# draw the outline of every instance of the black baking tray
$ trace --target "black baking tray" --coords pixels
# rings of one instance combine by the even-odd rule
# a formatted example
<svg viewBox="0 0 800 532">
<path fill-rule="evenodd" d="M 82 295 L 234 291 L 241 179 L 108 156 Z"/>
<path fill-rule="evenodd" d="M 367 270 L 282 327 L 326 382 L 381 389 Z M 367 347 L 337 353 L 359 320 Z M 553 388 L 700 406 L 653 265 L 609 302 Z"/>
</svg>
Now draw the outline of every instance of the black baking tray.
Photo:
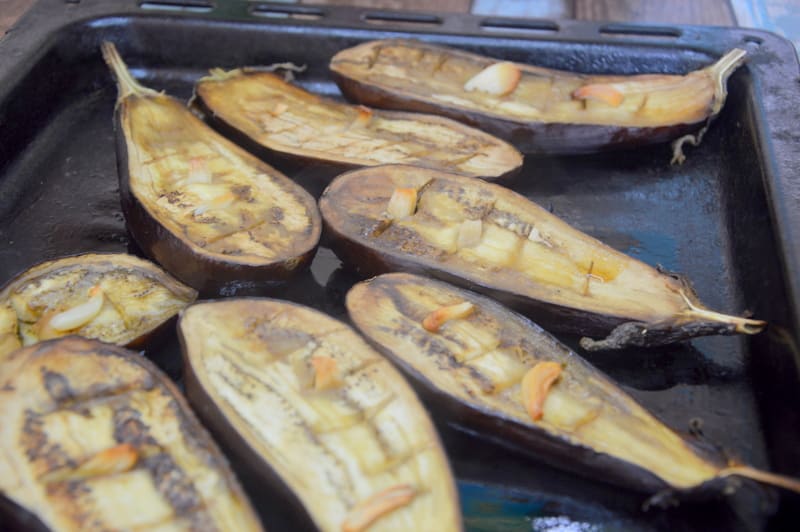
<svg viewBox="0 0 800 532">
<path fill-rule="evenodd" d="M 729 102 L 698 148 L 690 148 L 685 165 L 670 166 L 668 145 L 577 157 L 528 157 L 520 174 L 506 185 L 543 205 L 578 228 L 643 261 L 688 274 L 701 298 L 715 309 L 736 313 L 748 312 L 771 323 L 767 331 L 757 336 L 705 338 L 665 348 L 584 355 L 679 432 L 701 421 L 705 440 L 756 466 L 800 477 L 800 159 L 800 101 L 797 58 L 792 44 L 772 34 L 755 30 L 683 26 L 669 27 L 481 17 L 246 2 L 92 0 L 50 1 L 37 3 L 0 43 L 0 284 L 36 262 L 86 251 L 129 251 L 138 253 L 126 230 L 119 203 L 112 115 L 117 91 L 98 51 L 102 40 L 114 41 L 136 76 L 147 85 L 188 100 L 193 82 L 210 68 L 292 62 L 309 65 L 297 82 L 307 89 L 334 96 L 339 94 L 327 71 L 327 62 L 336 51 L 373 38 L 414 37 L 493 56 L 555 68 L 595 73 L 686 72 L 709 63 L 733 46 L 749 50 L 747 65 L 731 77 Z M 662 510 L 642 510 L 643 495 L 562 472 L 449 425 L 440 427 L 458 479 L 467 530 L 662 530 L 723 530 L 783 529 L 800 522 L 800 498 L 744 485 L 734 496 Z M 304 303 L 346 320 L 342 297 L 356 279 L 323 244 L 310 270 L 295 282 L 267 294 Z M 332 176 L 327 168 L 269 160 L 318 196 Z M 149 355 L 175 379 L 181 378 L 175 341 Z M 273 530 L 291 529 L 291 517 L 263 504 L 260 510 Z M 575 338 L 560 337 L 575 347 Z"/>
</svg>

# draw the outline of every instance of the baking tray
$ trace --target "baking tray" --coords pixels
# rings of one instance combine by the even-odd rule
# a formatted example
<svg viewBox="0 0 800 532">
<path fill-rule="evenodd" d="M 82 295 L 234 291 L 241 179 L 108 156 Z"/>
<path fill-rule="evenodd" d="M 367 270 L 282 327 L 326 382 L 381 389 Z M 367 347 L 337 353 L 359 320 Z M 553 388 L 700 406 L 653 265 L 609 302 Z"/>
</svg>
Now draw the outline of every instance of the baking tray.
<svg viewBox="0 0 800 532">
<path fill-rule="evenodd" d="M 138 251 L 127 234 L 120 210 L 112 122 L 116 90 L 98 51 L 102 40 L 114 41 L 136 77 L 148 85 L 187 100 L 194 81 L 212 67 L 232 67 L 288 61 L 309 65 L 297 82 L 308 89 L 328 95 L 339 94 L 327 72 L 327 61 L 338 50 L 372 38 L 415 37 L 484 54 L 551 67 L 596 73 L 685 72 L 707 64 L 733 46 L 749 51 L 747 65 L 731 77 L 729 102 L 699 148 L 690 149 L 685 165 L 669 166 L 670 149 L 665 145 L 607 154 L 572 157 L 529 157 L 519 175 L 507 185 L 547 207 L 578 228 L 641 260 L 689 275 L 702 299 L 714 308 L 734 313 L 748 311 L 770 322 L 768 331 L 754 337 L 714 337 L 665 348 L 584 355 L 673 428 L 684 431 L 692 421 L 702 421 L 704 439 L 757 466 L 800 477 L 800 390 L 798 340 L 800 336 L 800 186 L 798 65 L 792 44 L 770 33 L 730 28 L 641 26 L 563 21 L 511 19 L 229 1 L 212 4 L 204 1 L 54 0 L 37 3 L 0 43 L 0 283 L 39 261 L 86 251 Z M 798 498 L 745 485 L 734 495 L 714 502 L 684 503 L 674 509 L 642 511 L 643 495 L 555 470 L 542 463 L 449 425 L 440 427 L 458 480 L 467 530 L 697 530 L 746 530 L 788 527 L 800 518 Z M 323 244 L 309 272 L 270 295 L 304 303 L 346 320 L 342 297 L 356 279 Z M 330 169 L 275 161 L 271 161 L 318 196 L 331 177 Z M 174 378 L 181 379 L 175 340 L 149 355 Z M 292 529 L 292 516 L 258 501 L 265 523 L 273 530 Z M 576 348 L 575 337 L 560 337 Z"/>
</svg>

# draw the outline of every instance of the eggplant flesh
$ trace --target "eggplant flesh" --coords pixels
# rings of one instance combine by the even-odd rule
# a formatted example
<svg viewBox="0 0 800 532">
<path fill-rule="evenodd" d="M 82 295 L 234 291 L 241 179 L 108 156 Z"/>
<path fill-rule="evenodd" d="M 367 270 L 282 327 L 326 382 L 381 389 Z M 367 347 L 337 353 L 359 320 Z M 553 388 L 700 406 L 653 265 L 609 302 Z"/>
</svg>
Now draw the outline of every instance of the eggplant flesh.
<svg viewBox="0 0 800 532">
<path fill-rule="evenodd" d="M 353 286 L 345 301 L 352 321 L 364 336 L 426 390 L 431 408 L 444 406 L 449 418 L 475 430 L 480 436 L 502 442 L 561 467 L 650 493 L 669 491 L 699 494 L 736 486 L 730 476 L 748 477 L 800 491 L 800 481 L 750 468 L 700 448 L 675 433 L 642 408 L 617 385 L 538 326 L 485 297 L 434 280 L 403 273 L 383 275 Z M 544 396 L 539 419 L 534 419 L 526 405 L 524 385 L 529 372 L 540 363 L 560 365 L 561 373 Z M 431 314 L 464 303 L 474 308 L 468 315 L 446 320 L 434 331 L 425 324 Z"/>
<path fill-rule="evenodd" d="M 276 170 L 218 134 L 191 113 L 183 104 L 168 96 L 144 87 L 133 79 L 113 45 L 104 42 L 103 53 L 118 82 L 119 94 L 115 116 L 121 200 L 128 228 L 142 249 L 177 278 L 205 293 L 219 291 L 231 283 L 252 282 L 281 282 L 294 275 L 313 258 L 321 231 L 321 223 L 314 199 L 300 186 Z"/>
<path fill-rule="evenodd" d="M 275 74 L 251 69 L 239 69 L 227 72 L 215 68 L 210 76 L 200 79 L 195 88 L 195 103 L 209 118 L 212 124 L 226 125 L 225 131 L 239 131 L 247 143 L 305 160 L 315 160 L 349 167 L 372 166 L 383 164 L 408 164 L 490 179 L 502 177 L 518 169 L 522 163 L 522 155 L 510 145 L 483 132 L 446 118 L 430 115 L 381 111 L 340 103 L 308 92 L 285 81 Z"/>
<path fill-rule="evenodd" d="M 461 530 L 458 498 L 447 459 L 428 415 L 400 373 L 347 326 L 319 312 L 294 304 L 268 299 L 235 299 L 195 304 L 184 311 L 178 325 L 183 352 L 187 394 L 204 421 L 250 469 L 262 473 L 262 479 L 277 476 L 302 503 L 315 526 L 322 530 L 367 530 L 347 524 L 370 498 L 398 487 L 407 490 L 411 499 L 401 506 L 377 513 L 368 530 Z"/>
<path fill-rule="evenodd" d="M 683 75 L 592 75 L 555 70 L 501 60 L 413 40 L 370 41 L 341 51 L 332 58 L 330 67 L 342 91 L 348 98 L 371 106 L 442 114 L 478 127 L 511 142 L 525 153 L 570 153 L 595 151 L 603 148 L 632 146 L 676 139 L 697 129 L 720 112 L 727 95 L 726 83 L 729 76 L 742 62 L 746 52 L 735 48 L 711 66 Z M 681 146 L 689 137 L 698 143 L 702 132 L 682 139 L 676 147 L 675 158 L 682 161 Z M 502 90 L 492 90 L 498 83 Z"/>
<path fill-rule="evenodd" d="M 0 291 L 0 360 L 17 348 L 45 340 L 74 334 L 124 346 L 137 347 L 147 345 L 156 332 L 197 297 L 196 291 L 174 279 L 152 263 L 129 254 L 85 254 L 48 261 L 34 266 L 9 281 Z"/>
<path fill-rule="evenodd" d="M 386 166 L 353 171 L 339 176 L 325 191 L 319 203 L 332 246 L 342 260 L 367 276 L 396 270 L 428 274 L 490 295 L 554 329 L 588 335 L 610 334 L 607 339 L 595 341 L 585 337 L 581 345 L 587 349 L 612 349 L 635 345 L 659 345 L 707 334 L 758 333 L 765 322 L 718 314 L 705 308 L 686 281 L 648 266 L 575 229 L 531 201 L 503 187 L 471 178 L 402 166 Z M 415 204 L 393 216 L 390 211 L 398 192 L 412 190 Z"/>
<path fill-rule="evenodd" d="M 3 413 L 0 436 L 0 499 L 6 499 L 51 530 L 261 530 L 261 526 L 226 461 L 171 382 L 154 365 L 136 353 L 98 341 L 69 336 L 20 349 L 0 364 L 0 409 Z M 21 519 L 15 514 L 16 522 L 36 523 L 35 519 Z"/>
</svg>

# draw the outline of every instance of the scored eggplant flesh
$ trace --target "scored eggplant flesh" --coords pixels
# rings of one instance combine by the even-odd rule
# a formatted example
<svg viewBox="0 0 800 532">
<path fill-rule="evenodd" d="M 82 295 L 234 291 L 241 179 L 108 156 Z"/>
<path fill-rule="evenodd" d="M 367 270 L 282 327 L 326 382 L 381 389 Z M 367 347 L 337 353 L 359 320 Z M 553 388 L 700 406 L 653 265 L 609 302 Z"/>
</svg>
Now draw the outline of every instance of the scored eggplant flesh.
<svg viewBox="0 0 800 532">
<path fill-rule="evenodd" d="M 261 530 L 260 524 L 221 453 L 167 377 L 142 356 L 111 344 L 70 336 L 19 349 L 0 364 L 0 409 L 3 413 L 0 434 L 0 499 L 8 498 L 51 530 Z M 0 522 L 24 521 L 17 516 L 0 516 Z"/>
<path fill-rule="evenodd" d="M 196 117 L 181 103 L 166 95 L 144 87 L 133 79 L 113 45 L 104 42 L 103 53 L 118 82 L 119 94 L 115 116 L 121 199 L 128 228 L 140 247 L 177 278 L 203 292 L 218 291 L 230 283 L 283 281 L 308 265 L 316 250 L 321 230 L 319 215 L 313 198 L 300 186 L 276 170 L 218 134 Z"/>
<path fill-rule="evenodd" d="M 509 62 L 418 41 L 397 39 L 367 42 L 339 52 L 331 59 L 330 66 L 343 93 L 349 98 L 369 106 L 437 113 L 468 123 L 510 141 L 525 153 L 538 152 L 562 153 L 595 151 L 606 147 L 638 145 L 676 139 L 674 160 L 682 162 L 681 145 L 687 141 L 698 143 L 702 134 L 680 137 L 697 129 L 720 112 L 727 95 L 726 80 L 742 62 L 746 52 L 735 48 L 711 66 L 682 75 L 647 74 L 641 75 L 593 75 L 568 72 Z"/>
<path fill-rule="evenodd" d="M 182 284 L 148 261 L 130 255 L 109 253 L 105 254 L 85 254 L 48 261 L 37 265 L 16 276 L 0 289 L 0 360 L 18 347 L 30 345 L 39 341 L 74 334 L 124 346 L 139 347 L 145 344 L 156 331 L 196 298 L 196 291 Z"/>
<path fill-rule="evenodd" d="M 726 480 L 733 476 L 749 478 L 800 492 L 798 480 L 758 470 L 697 448 L 658 421 L 608 378 L 539 327 L 488 298 L 434 280 L 403 273 L 383 275 L 355 285 L 347 295 L 346 303 L 350 318 L 363 335 L 425 389 L 426 404 L 484 437 L 502 442 L 550 463 L 593 477 L 651 493 L 720 490 L 734 486 Z M 474 308 L 470 313 L 451 316 L 434 332 L 422 324 L 431 313 L 469 303 Z M 550 375 L 548 386 L 537 388 L 537 381 L 549 375 L 534 375 L 540 365 L 560 366 L 560 371 Z M 542 405 L 538 417 L 531 412 L 528 392 Z"/>
<path fill-rule="evenodd" d="M 503 187 L 472 178 L 404 166 L 386 166 L 351 171 L 336 178 L 321 196 L 320 207 L 330 238 L 331 247 L 344 262 L 367 276 L 399 270 L 432 275 L 485 293 L 555 329 L 586 335 L 610 335 L 599 342 L 585 337 L 581 345 L 587 349 L 612 349 L 635 345 L 659 345 L 708 334 L 759 333 L 765 322 L 716 313 L 705 308 L 686 281 L 662 272 L 628 256 L 579 231 L 527 199 Z M 405 192 L 414 197 L 406 212 L 389 213 Z"/>
<path fill-rule="evenodd" d="M 522 155 L 510 145 L 483 132 L 447 118 L 416 113 L 387 112 L 340 103 L 308 92 L 285 81 L 275 74 L 249 69 L 239 69 L 227 72 L 215 68 L 210 76 L 200 79 L 195 88 L 195 102 L 213 124 L 224 124 L 226 131 L 236 131 L 250 143 L 305 160 L 319 160 L 351 167 L 398 163 L 450 171 L 454 173 L 492 179 L 504 176 L 518 169 L 522 163 Z"/>
<path fill-rule="evenodd" d="M 300 500 L 318 529 L 331 531 L 428 530 L 459 530 L 461 526 L 458 498 L 447 459 L 429 417 L 402 375 L 347 326 L 314 310 L 291 303 L 264 299 L 235 299 L 193 305 L 183 312 L 178 328 L 183 350 L 187 395 L 208 427 L 252 470 L 276 473 Z"/>
</svg>

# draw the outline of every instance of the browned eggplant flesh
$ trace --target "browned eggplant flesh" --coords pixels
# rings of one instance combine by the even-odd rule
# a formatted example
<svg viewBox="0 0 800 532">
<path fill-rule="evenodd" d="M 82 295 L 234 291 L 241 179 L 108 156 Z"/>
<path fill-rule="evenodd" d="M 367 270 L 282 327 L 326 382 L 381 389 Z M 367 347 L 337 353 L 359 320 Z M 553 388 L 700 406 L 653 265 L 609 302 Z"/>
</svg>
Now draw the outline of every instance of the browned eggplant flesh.
<svg viewBox="0 0 800 532">
<path fill-rule="evenodd" d="M 30 345 L 39 341 L 74 334 L 124 346 L 144 346 L 156 331 L 196 298 L 196 291 L 178 282 L 152 263 L 129 254 L 85 254 L 48 261 L 35 266 L 15 277 L 0 290 L 0 360 L 19 347 Z"/>
<path fill-rule="evenodd" d="M 20 510 L 36 518 L 25 521 L 18 515 L 0 515 L 0 523 L 18 522 L 37 523 L 48 530 L 71 531 L 96 530 L 151 530 L 258 531 L 262 529 L 249 503 L 215 444 L 193 415 L 171 381 L 141 355 L 113 345 L 74 336 L 45 342 L 17 350 L 0 364 L 0 449 L 0 499 L 10 499 Z"/>
<path fill-rule="evenodd" d="M 116 110 L 117 153 L 122 205 L 128 228 L 139 246 L 174 276 L 205 293 L 218 291 L 232 283 L 253 282 L 278 282 L 290 278 L 313 258 L 321 231 L 321 223 L 314 199 L 298 184 L 215 132 L 195 116 L 185 105 L 166 95 L 144 87 L 133 79 L 113 45 L 104 42 L 103 53 L 118 82 L 119 94 Z"/>
<path fill-rule="evenodd" d="M 584 152 L 610 147 L 660 142 L 677 138 L 699 128 L 721 111 L 727 95 L 726 83 L 729 76 L 742 62 L 746 52 L 736 48 L 710 66 L 682 75 L 647 74 L 641 75 L 592 75 L 555 70 L 501 60 L 413 40 L 396 39 L 367 42 L 338 52 L 329 64 L 343 93 L 352 99 L 371 106 L 437 113 L 466 122 L 514 143 L 522 152 Z M 681 145 L 686 141 L 699 142 L 702 133 L 681 138 L 675 146 L 675 160 L 682 161 Z"/>
<path fill-rule="evenodd" d="M 367 276 L 396 270 L 430 274 L 486 293 L 558 330 L 594 335 L 610 333 L 607 339 L 596 341 L 585 338 L 581 345 L 587 349 L 611 349 L 634 345 L 657 345 L 709 334 L 758 333 L 765 322 L 716 313 L 705 308 L 686 281 L 658 270 L 628 256 L 579 231 L 531 201 L 503 187 L 476 179 L 404 166 L 387 166 L 357 170 L 341 175 L 324 191 L 320 205 L 333 248 L 343 261 Z"/>
<path fill-rule="evenodd" d="M 461 530 L 458 498 L 447 459 L 428 415 L 400 373 L 347 326 L 319 312 L 292 303 L 263 299 L 233 299 L 196 304 L 184 311 L 178 325 L 184 357 L 187 394 L 205 422 L 239 460 L 268 479 L 273 473 L 301 502 L 313 523 L 321 530 L 350 532 L 392 530 Z"/>
<path fill-rule="evenodd" d="M 483 132 L 446 118 L 430 115 L 373 110 L 366 107 L 344 104 L 308 92 L 271 73 L 249 69 L 239 69 L 226 72 L 215 68 L 210 76 L 200 79 L 195 88 L 195 101 L 214 124 L 223 123 L 241 134 L 246 142 L 307 161 L 323 161 L 351 167 L 385 164 L 408 164 L 490 179 L 502 177 L 518 169 L 522 163 L 522 155 L 509 144 Z"/>
<path fill-rule="evenodd" d="M 403 273 L 386 274 L 353 286 L 345 301 L 351 319 L 360 332 L 428 392 L 429 406 L 466 425 L 480 435 L 509 444 L 538 458 L 604 481 L 653 493 L 669 490 L 677 493 L 732 488 L 731 477 L 745 477 L 800 492 L 800 481 L 749 467 L 701 449 L 668 428 L 628 396 L 620 387 L 535 324 L 486 297 L 438 281 Z"/>
</svg>

